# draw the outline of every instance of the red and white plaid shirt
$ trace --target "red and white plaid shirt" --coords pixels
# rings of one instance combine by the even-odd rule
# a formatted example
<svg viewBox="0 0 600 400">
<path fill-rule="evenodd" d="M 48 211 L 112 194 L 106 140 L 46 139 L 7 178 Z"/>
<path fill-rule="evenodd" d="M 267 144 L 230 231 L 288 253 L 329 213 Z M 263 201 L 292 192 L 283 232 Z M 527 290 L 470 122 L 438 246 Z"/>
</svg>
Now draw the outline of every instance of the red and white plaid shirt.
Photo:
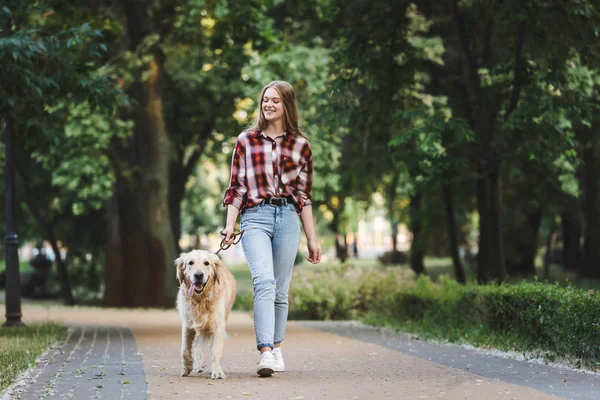
<svg viewBox="0 0 600 400">
<path fill-rule="evenodd" d="M 284 197 L 293 198 L 297 212 L 301 213 L 303 207 L 312 204 L 311 196 L 313 167 L 312 153 L 309 141 L 303 137 L 286 133 L 274 139 L 269 138 L 260 130 L 249 130 L 241 133 L 238 137 L 233 155 L 232 162 L 230 184 L 224 195 L 223 205 L 232 204 L 241 211 L 260 204 L 263 200 L 273 197 Z"/>
</svg>

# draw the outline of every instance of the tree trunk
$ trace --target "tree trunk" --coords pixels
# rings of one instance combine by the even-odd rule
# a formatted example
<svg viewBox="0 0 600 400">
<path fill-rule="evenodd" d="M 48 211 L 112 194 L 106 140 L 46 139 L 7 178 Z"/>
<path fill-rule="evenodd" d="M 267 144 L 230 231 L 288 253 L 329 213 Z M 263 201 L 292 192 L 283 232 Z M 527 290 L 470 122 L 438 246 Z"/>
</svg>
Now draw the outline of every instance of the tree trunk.
<svg viewBox="0 0 600 400">
<path fill-rule="evenodd" d="M 479 283 L 485 283 L 489 281 L 489 267 L 488 263 L 490 258 L 490 249 L 491 245 L 490 240 L 489 227 L 490 223 L 489 218 L 489 193 L 485 186 L 489 183 L 484 178 L 479 178 L 476 183 L 477 207 L 480 218 L 479 219 L 479 235 L 477 257 L 477 279 Z"/>
<path fill-rule="evenodd" d="M 501 212 L 499 186 L 499 173 L 498 169 L 494 168 L 489 175 L 490 201 L 490 241 L 492 245 L 490 249 L 489 271 L 491 280 L 499 282 L 505 281 L 506 273 L 504 251 L 504 247 L 501 228 L 500 217 Z"/>
<path fill-rule="evenodd" d="M 582 233 L 582 223 L 577 206 L 567 206 L 567 210 L 565 210 L 561 216 L 561 226 L 563 247 L 562 250 L 562 260 L 564 268 L 571 271 L 580 271 L 582 268 L 581 264 L 582 260 L 582 254 L 580 244 Z"/>
<path fill-rule="evenodd" d="M 386 185 L 386 197 L 387 209 L 388 217 L 391 229 L 392 255 L 392 259 L 394 258 L 397 251 L 398 222 L 395 213 L 395 205 L 397 197 L 397 193 L 396 191 L 400 178 L 400 172 L 396 169 L 392 178 L 391 182 Z"/>
<path fill-rule="evenodd" d="M 464 269 L 461 262 L 458 250 L 458 241 L 454 211 L 454 208 L 451 185 L 447 184 L 442 184 L 443 195 L 443 199 L 446 211 L 448 235 L 449 239 L 451 256 L 452 257 L 454 273 L 457 281 L 465 284 L 466 280 Z"/>
<path fill-rule="evenodd" d="M 181 236 L 181 211 L 182 203 L 185 192 L 185 184 L 188 179 L 183 177 L 183 169 L 179 168 L 179 165 L 171 164 L 169 186 L 169 212 L 171 223 L 172 234 L 177 255 L 182 251 L 179 245 L 179 239 Z"/>
<path fill-rule="evenodd" d="M 556 227 L 554 222 L 555 221 L 551 222 L 550 230 L 546 239 L 546 251 L 544 255 L 543 264 L 543 279 L 548 280 L 550 275 L 550 267 L 552 259 L 553 245 L 554 239 L 556 234 L 555 231 Z"/>
<path fill-rule="evenodd" d="M 583 153 L 584 165 L 584 171 L 583 178 L 584 186 L 583 209 L 585 225 L 585 231 L 583 251 L 583 274 L 588 277 L 595 278 L 600 278 L 600 128 L 597 132 L 591 131 L 591 139 L 589 144 Z"/>
<path fill-rule="evenodd" d="M 161 84 L 164 73 L 164 57 L 159 46 L 154 46 L 149 52 L 153 59 L 139 72 L 138 80 L 132 87 L 131 94 L 139 105 L 134 112 L 135 126 L 133 136 L 129 141 L 114 145 L 120 160 L 131 173 L 121 175 L 117 170 L 117 180 L 114 193 L 116 204 L 109 207 L 109 228 L 111 232 L 118 232 L 118 244 L 113 238 L 109 239 L 106 271 L 104 304 L 108 306 L 143 307 L 172 306 L 177 287 L 172 264 L 176 254 L 169 212 L 168 190 L 169 186 L 169 143 L 163 116 Z M 124 3 L 129 50 L 137 51 L 145 37 L 152 32 L 149 12 L 151 5 L 140 1 Z M 141 72 L 145 74 L 145 80 L 141 82 Z M 116 292 L 112 285 L 122 291 Z"/>
<path fill-rule="evenodd" d="M 26 192 L 25 203 L 31 213 L 37 221 L 46 238 L 50 241 L 52 247 L 55 255 L 57 275 L 58 275 L 59 284 L 64 303 L 68 305 L 74 305 L 75 301 L 72 293 L 66 265 L 60 254 L 57 244 L 57 240 L 54 231 L 52 223 L 46 220 L 40 211 L 40 207 L 32 202 L 35 197 L 35 195 L 28 183 L 28 179 L 22 169 L 18 167 L 18 171 L 24 184 L 25 194 Z"/>
<path fill-rule="evenodd" d="M 511 275 L 528 276 L 536 276 L 535 261 L 539 240 L 539 231 L 542 219 L 542 210 L 539 208 L 527 215 L 523 223 L 516 227 L 507 234 L 507 249 L 512 249 L 509 252 L 510 256 L 507 260 L 507 270 Z"/>
<path fill-rule="evenodd" d="M 339 220 L 340 212 L 339 207 L 334 209 L 330 208 L 331 213 L 332 211 L 333 217 L 332 221 L 330 224 L 330 228 L 334 235 L 334 241 L 336 256 L 336 258 L 340 260 L 340 262 L 344 263 L 348 257 L 347 251 L 342 244 L 342 240 L 341 235 L 339 228 Z"/>
<path fill-rule="evenodd" d="M 58 246 L 56 237 L 54 233 L 54 229 L 50 225 L 46 225 L 46 231 L 47 235 L 55 256 L 56 267 L 61 289 L 61 293 L 65 304 L 68 305 L 74 305 L 75 301 L 73 297 L 66 266 L 59 249 Z"/>
<path fill-rule="evenodd" d="M 391 232 L 392 249 L 393 253 L 397 253 L 397 243 L 398 229 L 398 225 L 394 218 L 390 218 Z"/>
<path fill-rule="evenodd" d="M 421 224 L 420 209 L 421 195 L 417 194 L 412 196 L 411 195 L 409 208 L 410 212 L 410 221 L 412 236 L 412 240 L 410 252 L 410 259 L 411 267 L 416 274 L 426 274 L 424 263 L 424 250 Z"/>
<path fill-rule="evenodd" d="M 472 53 L 468 38 L 468 31 L 458 6 L 458 0 L 449 0 L 449 9 L 460 48 L 464 79 L 469 107 L 471 111 L 470 117 L 480 150 L 480 163 L 479 170 L 480 176 L 477 181 L 477 197 L 480 220 L 480 238 L 478 259 L 478 281 L 483 282 L 490 280 L 501 281 L 505 280 L 505 266 L 500 221 L 499 178 L 500 163 L 494 150 L 494 124 L 495 116 L 484 100 L 482 93 L 478 72 L 477 59 Z M 524 38 L 524 25 L 520 26 L 519 33 L 515 63 L 516 72 L 514 77 L 519 77 L 513 86 L 509 107 L 509 115 L 516 106 L 520 93 L 522 74 L 517 67 L 522 68 L 522 63 L 520 54 Z"/>
</svg>

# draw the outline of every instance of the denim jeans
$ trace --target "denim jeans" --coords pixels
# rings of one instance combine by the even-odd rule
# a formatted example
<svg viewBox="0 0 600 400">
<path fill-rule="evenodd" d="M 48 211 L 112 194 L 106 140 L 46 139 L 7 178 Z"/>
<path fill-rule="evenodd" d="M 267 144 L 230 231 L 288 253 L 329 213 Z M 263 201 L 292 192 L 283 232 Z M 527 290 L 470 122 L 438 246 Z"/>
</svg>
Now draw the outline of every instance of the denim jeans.
<svg viewBox="0 0 600 400">
<path fill-rule="evenodd" d="M 254 291 L 254 320 L 257 348 L 268 347 L 274 348 L 274 344 L 282 342 L 285 331 L 288 313 L 288 290 L 292 275 L 292 271 L 300 240 L 300 227 L 298 215 L 293 205 L 281 206 L 273 206 L 264 204 L 247 209 L 241 216 L 241 229 L 245 230 L 242 240 L 243 250 L 251 272 Z"/>
</svg>

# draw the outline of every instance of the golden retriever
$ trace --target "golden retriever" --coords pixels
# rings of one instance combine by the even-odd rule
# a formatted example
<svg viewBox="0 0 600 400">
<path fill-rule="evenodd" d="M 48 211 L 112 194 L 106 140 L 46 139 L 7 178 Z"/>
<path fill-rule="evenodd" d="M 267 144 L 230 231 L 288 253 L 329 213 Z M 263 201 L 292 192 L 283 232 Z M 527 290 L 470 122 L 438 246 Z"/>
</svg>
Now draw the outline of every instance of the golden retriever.
<svg viewBox="0 0 600 400">
<path fill-rule="evenodd" d="M 217 255 L 201 250 L 194 250 L 188 253 L 183 253 L 175 261 L 177 276 L 180 286 L 177 298 L 177 308 L 182 321 L 182 365 L 181 376 L 187 376 L 193 369 L 200 374 L 205 366 L 202 349 L 204 343 L 209 343 L 211 351 L 211 379 L 225 379 L 226 376 L 221 367 L 221 360 L 227 319 L 235 299 L 236 289 L 236 283 L 233 276 Z"/>
</svg>

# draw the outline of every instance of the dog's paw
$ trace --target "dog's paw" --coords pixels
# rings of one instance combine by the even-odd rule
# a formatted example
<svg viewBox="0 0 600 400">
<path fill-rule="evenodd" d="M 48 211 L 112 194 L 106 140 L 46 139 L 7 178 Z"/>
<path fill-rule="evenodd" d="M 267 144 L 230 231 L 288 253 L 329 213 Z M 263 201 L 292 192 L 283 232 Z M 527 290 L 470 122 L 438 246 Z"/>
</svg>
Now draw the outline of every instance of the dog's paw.
<svg viewBox="0 0 600 400">
<path fill-rule="evenodd" d="M 202 373 L 207 367 L 208 366 L 202 365 L 198 365 L 193 368 L 194 373 L 195 372 L 198 373 Z"/>
<path fill-rule="evenodd" d="M 226 379 L 226 375 L 223 371 L 221 367 L 215 367 L 212 372 L 211 375 L 211 379 Z"/>
<path fill-rule="evenodd" d="M 179 374 L 183 377 L 184 376 L 188 376 L 192 370 L 192 366 L 191 365 L 189 366 L 183 366 L 181 370 L 181 374 Z"/>
</svg>

